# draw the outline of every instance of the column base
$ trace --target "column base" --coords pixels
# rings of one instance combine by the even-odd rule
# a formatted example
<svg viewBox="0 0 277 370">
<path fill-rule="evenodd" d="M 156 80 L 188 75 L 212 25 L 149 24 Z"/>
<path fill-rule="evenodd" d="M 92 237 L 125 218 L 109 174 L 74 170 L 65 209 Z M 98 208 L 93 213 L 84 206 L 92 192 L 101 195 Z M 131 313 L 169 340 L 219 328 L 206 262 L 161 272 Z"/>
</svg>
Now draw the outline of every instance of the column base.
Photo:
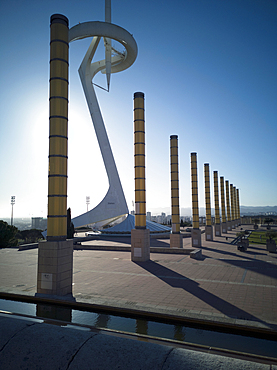
<svg viewBox="0 0 277 370">
<path fill-rule="evenodd" d="M 213 239 L 213 229 L 212 225 L 206 225 L 205 228 L 205 240 L 208 241 L 212 241 Z"/>
<path fill-rule="evenodd" d="M 201 248 L 201 230 L 199 229 L 192 229 L 191 233 L 192 245 L 193 248 Z"/>
<path fill-rule="evenodd" d="M 231 231 L 232 230 L 232 226 L 231 221 L 227 221 L 227 231 Z"/>
<path fill-rule="evenodd" d="M 179 234 L 170 234 L 170 248 L 183 248 L 183 238 L 182 234 L 178 233 Z"/>
<path fill-rule="evenodd" d="M 215 224 L 214 230 L 215 234 L 215 236 L 221 236 L 221 224 Z"/>
<path fill-rule="evenodd" d="M 142 262 L 150 260 L 150 233 L 149 229 L 132 229 L 131 232 L 131 261 L 138 262 Z"/>
<path fill-rule="evenodd" d="M 222 233 L 227 233 L 227 222 L 223 222 L 222 224 L 221 222 L 221 227 Z"/>
<path fill-rule="evenodd" d="M 236 228 L 235 227 L 235 221 L 233 219 L 231 222 L 232 229 Z"/>
<path fill-rule="evenodd" d="M 63 296 L 72 297 L 72 287 L 73 265 L 73 239 L 62 241 L 45 241 L 39 242 L 38 249 L 38 263 L 37 286 L 37 295 L 52 296 Z"/>
</svg>

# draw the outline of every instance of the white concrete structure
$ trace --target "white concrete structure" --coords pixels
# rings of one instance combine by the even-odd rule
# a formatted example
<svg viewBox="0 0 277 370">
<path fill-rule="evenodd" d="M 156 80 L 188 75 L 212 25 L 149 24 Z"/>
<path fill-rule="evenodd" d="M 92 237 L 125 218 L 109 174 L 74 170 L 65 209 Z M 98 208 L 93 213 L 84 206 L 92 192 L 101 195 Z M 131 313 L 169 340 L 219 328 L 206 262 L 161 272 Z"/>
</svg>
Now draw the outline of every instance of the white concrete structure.
<svg viewBox="0 0 277 370">
<path fill-rule="evenodd" d="M 137 56 L 137 45 L 131 34 L 124 29 L 111 23 L 110 8 L 110 1 L 106 2 L 106 22 L 95 21 L 82 23 L 72 27 L 69 31 L 69 42 L 82 39 L 88 37 L 93 37 L 92 41 L 79 69 L 79 73 L 98 141 L 109 181 L 109 188 L 105 197 L 95 208 L 79 216 L 72 219 L 75 227 L 81 226 L 104 220 L 116 218 L 128 213 L 128 209 L 120 180 L 111 148 L 93 85 L 93 79 L 96 74 L 101 71 L 107 75 L 107 85 L 109 90 L 110 82 L 110 74 L 125 70 L 133 64 Z M 92 61 L 102 36 L 104 40 L 105 50 L 105 60 L 93 62 Z M 115 40 L 121 44 L 125 49 L 124 53 L 115 51 L 111 46 L 111 39 Z M 112 50 L 114 55 L 111 55 Z"/>
</svg>

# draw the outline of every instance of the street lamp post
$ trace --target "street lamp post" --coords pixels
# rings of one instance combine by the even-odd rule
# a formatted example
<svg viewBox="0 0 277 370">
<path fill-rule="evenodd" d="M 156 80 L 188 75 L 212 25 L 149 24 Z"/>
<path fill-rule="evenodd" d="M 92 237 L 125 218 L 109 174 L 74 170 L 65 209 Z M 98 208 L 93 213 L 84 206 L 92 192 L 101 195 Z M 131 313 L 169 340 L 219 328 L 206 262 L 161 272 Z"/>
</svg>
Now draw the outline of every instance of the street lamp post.
<svg viewBox="0 0 277 370">
<path fill-rule="evenodd" d="M 11 216 L 11 226 L 13 226 L 13 207 L 15 203 L 15 196 L 11 196 L 11 203 L 12 207 Z"/>
<path fill-rule="evenodd" d="M 88 207 L 90 203 L 90 196 L 86 196 L 87 212 L 88 212 Z"/>
</svg>

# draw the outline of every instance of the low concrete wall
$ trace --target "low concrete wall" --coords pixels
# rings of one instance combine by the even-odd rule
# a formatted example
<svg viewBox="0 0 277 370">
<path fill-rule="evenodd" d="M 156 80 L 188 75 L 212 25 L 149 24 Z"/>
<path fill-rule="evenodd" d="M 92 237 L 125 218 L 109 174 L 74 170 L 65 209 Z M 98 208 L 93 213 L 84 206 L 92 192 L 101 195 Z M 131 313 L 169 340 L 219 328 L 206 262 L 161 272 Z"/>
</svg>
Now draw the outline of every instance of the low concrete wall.
<svg viewBox="0 0 277 370">
<path fill-rule="evenodd" d="M 116 251 L 131 252 L 131 247 L 129 246 L 113 246 L 115 245 L 109 246 L 101 246 L 85 244 L 80 244 L 82 245 L 74 245 L 74 250 L 91 250 L 112 251 Z M 150 247 L 150 253 L 154 253 L 173 254 L 189 254 L 195 249 L 191 248 L 179 248 L 159 247 Z"/>
<path fill-rule="evenodd" d="M 98 330 L 85 329 L 81 330 L 70 327 L 62 327 L 46 323 L 41 320 L 20 318 L 0 313 L 0 369 L 52 369 L 116 369 L 149 370 L 222 369 L 238 369 L 242 370 L 251 369 L 267 370 L 271 369 L 277 370 L 276 366 L 247 361 L 200 352 L 136 340 L 121 337 L 117 335 L 105 334 Z"/>
<path fill-rule="evenodd" d="M 113 251 L 118 251 L 131 252 L 131 246 L 114 246 L 116 245 L 108 246 L 110 245 L 105 246 L 101 245 L 102 246 L 83 244 L 77 244 L 73 246 L 74 251 L 75 250 L 92 250 Z M 192 248 L 178 248 L 154 247 L 150 247 L 150 253 L 155 253 L 176 254 L 191 254 L 189 253 L 195 249 Z M 31 244 L 26 244 L 19 247 L 20 252 L 21 251 L 31 249 L 38 248 L 38 243 L 33 243 Z"/>
<path fill-rule="evenodd" d="M 30 243 L 28 244 L 23 244 L 19 245 L 19 248 L 18 246 L 19 251 L 33 249 L 38 248 L 38 243 Z"/>
</svg>

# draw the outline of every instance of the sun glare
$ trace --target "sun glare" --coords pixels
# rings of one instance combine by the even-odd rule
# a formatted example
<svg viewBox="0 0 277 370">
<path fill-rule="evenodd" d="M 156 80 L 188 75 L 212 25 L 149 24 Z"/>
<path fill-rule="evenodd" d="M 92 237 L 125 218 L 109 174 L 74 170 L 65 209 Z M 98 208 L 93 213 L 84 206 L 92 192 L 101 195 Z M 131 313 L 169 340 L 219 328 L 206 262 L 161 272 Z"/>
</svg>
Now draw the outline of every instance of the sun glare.
<svg viewBox="0 0 277 370">
<path fill-rule="evenodd" d="M 92 122 L 88 114 L 84 114 L 74 107 L 71 107 L 69 112 L 68 155 L 68 207 L 71 207 L 73 217 L 86 212 L 86 196 L 90 196 L 90 209 L 94 207 L 101 202 L 108 190 L 108 181 L 102 157 L 94 130 Z"/>
</svg>

